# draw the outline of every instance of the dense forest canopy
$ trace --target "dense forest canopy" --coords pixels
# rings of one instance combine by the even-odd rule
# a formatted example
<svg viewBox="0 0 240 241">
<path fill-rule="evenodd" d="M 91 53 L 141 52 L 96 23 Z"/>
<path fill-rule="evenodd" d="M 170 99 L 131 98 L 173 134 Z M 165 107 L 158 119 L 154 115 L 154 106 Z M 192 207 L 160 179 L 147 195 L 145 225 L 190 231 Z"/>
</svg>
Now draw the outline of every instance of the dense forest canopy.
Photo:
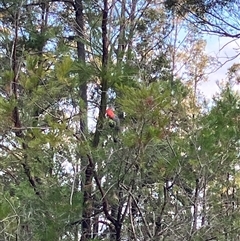
<svg viewBox="0 0 240 241">
<path fill-rule="evenodd" d="M 240 145 L 240 94 L 232 89 L 233 84 L 239 84 L 239 64 L 237 60 L 228 71 L 224 84 L 219 85 L 220 91 L 209 103 L 199 92 L 199 84 L 210 80 L 206 73 L 209 67 L 218 63 L 218 59 L 214 59 L 205 52 L 206 42 L 203 38 L 203 33 L 239 39 L 239 1 L 179 1 L 105 0 L 101 1 L 79 0 L 1 0 L 0 7 L 0 191 L 0 241 L 57 241 L 123 240 L 136 241 L 169 241 L 176 240 L 201 241 L 214 240 L 223 241 L 238 240 L 240 231 L 239 213 L 240 179 L 239 157 Z"/>
</svg>

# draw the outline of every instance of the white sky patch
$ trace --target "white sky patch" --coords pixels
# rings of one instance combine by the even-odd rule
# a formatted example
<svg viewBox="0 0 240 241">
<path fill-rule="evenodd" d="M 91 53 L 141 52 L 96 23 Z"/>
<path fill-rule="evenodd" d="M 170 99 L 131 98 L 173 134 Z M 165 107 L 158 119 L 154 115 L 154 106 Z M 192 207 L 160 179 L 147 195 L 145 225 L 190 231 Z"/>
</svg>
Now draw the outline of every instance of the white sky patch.
<svg viewBox="0 0 240 241">
<path fill-rule="evenodd" d="M 205 95 L 207 99 L 209 99 L 214 95 L 220 91 L 220 88 L 218 87 L 218 83 L 227 80 L 227 73 L 229 68 L 235 63 L 240 63 L 240 39 L 234 40 L 232 38 L 220 37 L 216 36 L 206 35 L 205 38 L 207 41 L 206 52 L 211 56 L 217 58 L 220 63 L 219 64 L 219 68 L 216 68 L 216 71 L 208 75 L 208 81 L 203 83 L 199 84 L 199 90 Z M 240 91 L 240 85 L 235 84 L 233 87 L 234 90 L 239 91 Z"/>
</svg>

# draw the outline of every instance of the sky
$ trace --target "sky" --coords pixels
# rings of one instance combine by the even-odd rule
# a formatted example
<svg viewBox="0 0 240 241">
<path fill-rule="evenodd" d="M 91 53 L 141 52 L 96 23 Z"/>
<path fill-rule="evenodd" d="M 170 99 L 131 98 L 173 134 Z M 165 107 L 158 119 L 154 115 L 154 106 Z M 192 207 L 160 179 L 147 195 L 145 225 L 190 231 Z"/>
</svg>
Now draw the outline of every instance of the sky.
<svg viewBox="0 0 240 241">
<path fill-rule="evenodd" d="M 228 69 L 229 68 L 235 63 L 240 63 L 240 56 L 237 57 L 231 61 L 227 61 L 238 54 L 240 54 L 240 40 L 236 40 L 234 41 L 230 38 L 214 36 L 207 36 L 206 34 L 205 38 L 207 41 L 206 49 L 206 53 L 210 55 L 210 56 L 217 57 L 219 61 L 224 65 L 221 67 L 215 72 L 208 75 L 209 79 L 207 82 L 202 83 L 199 87 L 200 91 L 209 99 L 213 96 L 219 91 L 219 86 L 218 88 L 217 82 L 221 81 L 226 80 L 227 73 Z M 234 89 L 240 91 L 240 85 L 236 85 L 235 84 Z"/>
</svg>

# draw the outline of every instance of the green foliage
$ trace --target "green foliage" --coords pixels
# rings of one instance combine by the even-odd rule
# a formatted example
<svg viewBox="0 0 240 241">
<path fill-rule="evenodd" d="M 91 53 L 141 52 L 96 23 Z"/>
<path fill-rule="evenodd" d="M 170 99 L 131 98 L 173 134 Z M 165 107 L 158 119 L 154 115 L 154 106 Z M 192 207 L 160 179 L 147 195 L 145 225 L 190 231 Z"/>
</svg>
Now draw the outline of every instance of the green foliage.
<svg viewBox="0 0 240 241">
<path fill-rule="evenodd" d="M 34 4 L 17 1 L 6 1 L 0 4 L 2 44 L 0 50 L 1 73 L 0 78 L 0 188 L 0 240 L 43 240 L 122 240 L 211 240 L 214 236 L 216 240 L 239 240 L 239 190 L 240 186 L 239 169 L 239 95 L 233 93 L 229 86 L 222 90 L 221 95 L 213 101 L 211 109 L 205 113 L 193 97 L 193 91 L 183 84 L 180 79 L 173 79 L 172 58 L 173 51 L 169 50 L 169 44 L 173 20 L 162 5 L 149 1 L 140 3 L 133 1 L 131 5 L 116 1 L 112 3 L 107 21 L 108 53 L 108 66 L 102 66 L 102 37 L 102 11 L 99 6 L 89 1 L 83 1 L 84 22 L 83 36 L 74 36 L 79 34 L 75 29 L 79 19 L 75 19 L 81 9 L 61 2 Z M 126 118 L 120 120 L 121 125 L 120 130 L 108 119 L 103 120 L 96 133 L 88 133 L 87 129 L 81 125 L 87 114 L 104 102 L 116 103 L 116 113 L 126 111 Z M 179 9 L 194 11 L 201 16 L 209 3 L 189 1 L 181 2 L 167 2 L 169 8 L 176 8 L 181 5 Z M 97 84 L 97 97 L 87 103 L 83 97 L 87 83 Z M 85 44 L 86 62 L 80 61 L 76 58 L 76 47 Z M 98 146 L 91 144 L 97 132 L 101 138 Z M 102 82 L 103 78 L 107 85 L 107 93 L 102 91 Z M 202 66 L 195 66 L 200 74 Z M 117 239 L 118 227 L 121 231 Z M 227 2 L 219 2 L 225 6 Z M 83 233 L 88 232 L 85 239 Z"/>
<path fill-rule="evenodd" d="M 210 1 L 202 1 L 192 0 L 188 0 L 183 3 L 177 0 L 166 0 L 165 3 L 167 9 L 177 10 L 177 13 L 182 16 L 191 12 L 192 11 L 196 13 L 197 15 L 202 16 L 206 13 L 215 9 L 218 9 L 220 12 L 222 8 L 227 7 L 236 2 L 235 0 L 225 1 L 227 0 L 222 0 L 218 1 L 214 0 Z"/>
<path fill-rule="evenodd" d="M 55 67 L 56 75 L 57 78 L 60 83 L 63 83 L 67 85 L 67 86 L 70 85 L 70 82 L 67 82 L 71 80 L 69 77 L 70 72 L 73 64 L 73 60 L 68 56 L 65 56 L 62 60 L 57 63 Z"/>
</svg>

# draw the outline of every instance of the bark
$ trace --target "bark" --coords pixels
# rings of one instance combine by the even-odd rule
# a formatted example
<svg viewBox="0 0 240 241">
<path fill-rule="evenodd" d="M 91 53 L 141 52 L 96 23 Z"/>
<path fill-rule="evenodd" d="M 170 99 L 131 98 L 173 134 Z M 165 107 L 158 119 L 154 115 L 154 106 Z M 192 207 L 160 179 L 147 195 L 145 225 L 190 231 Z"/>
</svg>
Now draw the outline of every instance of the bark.
<svg viewBox="0 0 240 241">
<path fill-rule="evenodd" d="M 134 32 L 136 25 L 135 23 L 136 13 L 137 0 L 132 0 L 131 10 L 130 17 L 130 25 L 129 38 L 128 42 L 127 59 L 130 60 L 131 60 L 132 56 L 133 40 Z"/>
<path fill-rule="evenodd" d="M 192 237 L 197 229 L 198 213 L 198 201 L 199 197 L 200 187 L 199 179 L 196 179 L 196 184 L 194 197 L 193 206 L 193 221 L 192 228 L 190 234 L 190 238 L 189 240 L 193 239 L 192 238 Z"/>
<path fill-rule="evenodd" d="M 78 59 L 83 62 L 85 62 L 85 47 L 83 42 L 84 36 L 84 20 L 83 5 L 83 1 L 81 0 L 77 0 L 75 1 L 76 15 L 76 24 L 77 22 L 76 31 L 78 36 L 77 36 L 79 40 L 77 42 L 77 49 Z"/>
<path fill-rule="evenodd" d="M 106 73 L 107 75 L 108 55 L 108 39 L 107 35 L 108 13 L 108 1 L 104 0 L 104 7 L 102 11 L 102 69 L 101 90 L 101 100 L 100 105 L 99 116 L 93 141 L 93 147 L 96 148 L 99 144 L 101 132 L 103 125 L 106 108 L 107 90 L 107 80 Z M 103 193 L 103 190 L 101 189 L 101 185 L 94 170 L 94 164 L 90 157 L 89 159 L 89 163 L 92 167 L 92 173 L 97 183 L 98 188 L 100 189 L 101 193 Z M 105 214 L 108 219 L 113 217 L 108 213 L 108 204 L 106 198 L 104 198 L 103 201 L 103 209 Z M 98 216 L 95 216 L 93 230 L 94 228 L 94 233 L 93 237 L 97 237 L 98 227 Z M 112 221 L 114 220 L 113 218 Z"/>
<path fill-rule="evenodd" d="M 91 239 L 92 233 L 92 226 L 91 222 L 92 210 L 93 209 L 92 204 L 92 188 L 93 170 L 94 168 L 93 163 L 89 163 L 86 168 L 85 175 L 85 180 L 84 185 L 82 188 L 84 193 L 83 200 L 83 208 L 82 221 L 81 225 L 82 231 L 81 241 L 85 241 Z"/>
<path fill-rule="evenodd" d="M 86 55 L 85 50 L 85 46 L 83 41 L 84 39 L 84 20 L 83 5 L 83 1 L 81 0 L 75 0 L 75 9 L 76 23 L 77 43 L 77 52 L 78 60 L 83 64 L 85 64 L 85 57 Z M 85 105 L 85 110 L 80 110 L 81 114 L 80 124 L 81 132 L 85 132 L 87 128 L 87 121 L 85 116 L 84 115 L 86 109 L 87 111 L 87 83 L 85 82 L 80 85 L 80 97 L 83 101 Z M 81 77 L 79 73 L 79 75 L 79 80 Z"/>
<path fill-rule="evenodd" d="M 125 34 L 126 22 L 125 15 L 126 1 L 124 0 L 122 0 L 121 9 L 121 11 L 120 25 L 119 34 L 118 44 L 117 55 L 117 62 L 121 63 L 123 58 L 124 53 L 126 45 L 125 40 Z"/>
<path fill-rule="evenodd" d="M 93 166 L 85 160 L 85 157 L 80 157 L 82 161 L 81 165 L 86 167 L 84 175 L 84 180 L 82 184 L 81 184 L 83 192 L 83 209 L 81 227 L 82 234 L 80 240 L 85 241 L 91 239 L 92 235 L 92 226 L 91 217 L 93 212 L 92 193 L 93 171 Z M 85 58 L 86 52 L 85 54 L 84 35 L 84 9 L 82 0 L 75 0 L 75 13 L 76 21 L 77 45 L 77 52 L 78 60 L 81 64 L 85 65 Z M 80 118 L 80 132 L 84 134 L 87 130 L 87 120 L 85 115 L 87 108 L 87 83 L 85 82 L 80 85 L 79 97 L 82 101 L 83 99 L 84 107 L 81 106 L 80 113 L 81 117 Z M 81 73 L 79 73 L 79 82 L 81 77 Z"/>
<path fill-rule="evenodd" d="M 17 103 L 18 95 L 18 83 L 19 69 L 19 65 L 17 55 L 18 36 L 19 26 L 18 27 L 19 21 L 19 14 L 18 12 L 15 16 L 15 33 L 13 45 L 12 50 L 11 62 L 12 68 L 14 75 L 10 88 L 11 90 L 10 92 L 14 97 Z M 21 124 L 18 107 L 16 105 L 13 110 L 12 117 L 13 122 L 16 129 L 21 128 L 22 125 Z M 22 137 L 22 130 L 20 130 L 15 132 L 16 136 L 21 137 Z"/>
<path fill-rule="evenodd" d="M 107 34 L 108 14 L 108 0 L 104 0 L 104 7 L 102 11 L 102 69 L 101 90 L 101 100 L 100 105 L 99 116 L 95 133 L 93 143 L 93 147 L 97 147 L 99 143 L 101 131 L 103 127 L 103 123 L 106 109 L 107 97 L 107 90 L 108 86 L 107 75 L 108 55 L 108 39 Z"/>
<path fill-rule="evenodd" d="M 14 25 L 15 30 L 11 57 L 11 65 L 13 73 L 14 73 L 10 88 L 10 95 L 14 98 L 16 103 L 13 109 L 12 114 L 12 119 L 14 132 L 17 137 L 21 139 L 22 139 L 22 147 L 23 151 L 28 149 L 28 145 L 25 139 L 25 135 L 23 131 L 25 129 L 22 125 L 20 112 L 18 104 L 19 102 L 19 76 L 20 72 L 21 64 L 17 55 L 17 52 L 19 36 L 18 34 L 20 30 L 19 23 L 20 16 L 20 12 L 21 8 L 19 6 L 19 11 L 14 15 L 15 21 Z M 34 177 L 31 171 L 31 167 L 28 161 L 29 159 L 28 155 L 26 153 L 21 163 L 24 172 L 30 185 L 34 190 L 36 195 L 40 197 L 41 199 L 41 195 L 38 189 L 38 184 L 40 184 L 40 179 L 36 177 Z M 41 32 L 44 31 L 44 27 L 46 23 L 47 19 L 47 11 L 48 11 L 46 7 L 44 7 L 44 10 L 42 7 L 42 17 Z M 39 51 L 39 53 L 41 56 L 44 45 L 43 43 L 40 53 Z"/>
<path fill-rule="evenodd" d="M 154 240 L 158 240 L 160 237 L 158 236 L 160 236 L 163 229 L 163 224 L 162 226 L 163 222 L 165 210 L 169 201 L 168 195 L 169 183 L 170 182 L 166 181 L 164 186 L 163 187 L 163 201 L 162 205 L 161 210 L 158 216 L 157 216 L 155 225 L 156 225 L 155 231 Z"/>
</svg>

